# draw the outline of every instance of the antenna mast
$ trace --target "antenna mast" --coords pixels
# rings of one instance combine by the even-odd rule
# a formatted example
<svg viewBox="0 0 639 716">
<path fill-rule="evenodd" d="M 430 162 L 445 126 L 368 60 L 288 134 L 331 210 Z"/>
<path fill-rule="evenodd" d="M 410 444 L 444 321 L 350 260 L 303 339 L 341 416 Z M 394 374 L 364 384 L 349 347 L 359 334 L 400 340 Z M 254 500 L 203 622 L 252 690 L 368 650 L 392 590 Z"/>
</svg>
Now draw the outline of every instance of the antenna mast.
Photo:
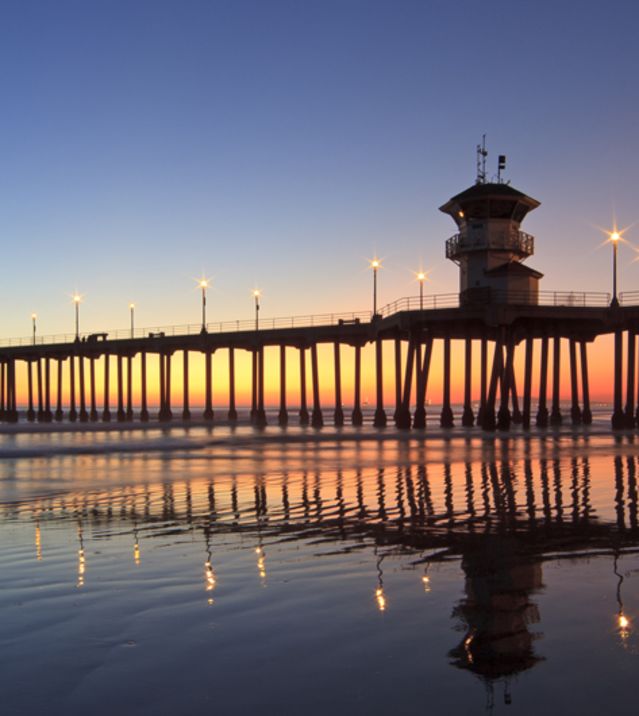
<svg viewBox="0 0 639 716">
<path fill-rule="evenodd" d="M 476 184 L 486 184 L 486 159 L 488 154 L 485 145 L 486 134 L 482 134 L 482 141 L 481 145 L 478 144 L 476 148 L 476 163 L 477 169 Z"/>
</svg>

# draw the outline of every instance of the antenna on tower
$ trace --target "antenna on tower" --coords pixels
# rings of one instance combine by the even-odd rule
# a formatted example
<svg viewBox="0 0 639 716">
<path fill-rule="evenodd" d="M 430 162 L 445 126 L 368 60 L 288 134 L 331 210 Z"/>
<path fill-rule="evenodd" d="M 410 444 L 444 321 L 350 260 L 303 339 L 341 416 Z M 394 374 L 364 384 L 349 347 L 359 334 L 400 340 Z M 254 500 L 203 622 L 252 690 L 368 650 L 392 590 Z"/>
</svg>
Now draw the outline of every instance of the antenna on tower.
<svg viewBox="0 0 639 716">
<path fill-rule="evenodd" d="M 498 155 L 498 166 L 497 183 L 502 183 L 501 174 L 505 169 L 506 165 L 506 155 Z"/>
<path fill-rule="evenodd" d="M 476 157 L 477 171 L 476 184 L 482 184 L 486 183 L 486 159 L 488 154 L 485 145 L 486 134 L 482 134 L 482 142 L 480 146 L 478 143 L 476 150 Z"/>
</svg>

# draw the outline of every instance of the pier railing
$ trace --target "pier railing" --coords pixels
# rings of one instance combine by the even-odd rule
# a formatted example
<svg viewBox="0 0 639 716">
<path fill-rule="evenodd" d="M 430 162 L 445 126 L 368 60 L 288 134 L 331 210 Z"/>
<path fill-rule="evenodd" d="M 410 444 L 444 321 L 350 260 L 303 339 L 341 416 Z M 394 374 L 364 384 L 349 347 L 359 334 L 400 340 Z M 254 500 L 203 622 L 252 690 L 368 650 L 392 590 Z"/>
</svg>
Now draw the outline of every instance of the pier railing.
<svg viewBox="0 0 639 716">
<path fill-rule="evenodd" d="M 372 311 L 316 314 L 287 317 L 259 318 L 259 330 L 314 327 L 355 324 L 371 322 Z M 80 333 L 80 342 L 96 343 L 106 338 L 110 340 L 137 339 L 153 337 L 196 335 L 202 332 L 202 324 L 181 324 L 181 325 L 146 327 L 131 329 L 114 329 L 98 332 Z M 34 342 L 33 336 L 4 339 L 0 339 L 0 347 L 61 344 L 75 342 L 76 334 L 56 334 L 54 335 L 37 335 Z M 255 319 L 212 322 L 206 323 L 206 333 L 248 332 L 256 330 Z"/>
<path fill-rule="evenodd" d="M 564 291 L 540 291 L 536 294 L 525 291 L 504 291 L 493 289 L 478 289 L 460 297 L 460 293 L 427 294 L 423 296 L 404 297 L 383 306 L 377 315 L 384 318 L 403 311 L 427 311 L 456 308 L 463 306 L 495 304 L 499 305 L 528 306 L 596 307 L 603 308 L 610 305 L 611 294 L 603 292 Z M 312 314 L 287 317 L 259 318 L 259 330 L 301 328 L 356 324 L 371 322 L 372 311 Z M 182 324 L 178 325 L 118 329 L 80 334 L 80 342 L 94 343 L 107 338 L 111 340 L 138 339 L 151 337 L 196 335 L 202 332 L 202 324 Z M 75 333 L 42 335 L 13 338 L 0 339 L 0 347 L 6 347 L 73 343 L 76 339 Z M 256 330 L 254 319 L 210 322 L 206 326 L 206 333 L 248 332 Z M 639 305 L 639 291 L 630 291 L 619 294 L 620 304 L 624 306 Z"/>
</svg>

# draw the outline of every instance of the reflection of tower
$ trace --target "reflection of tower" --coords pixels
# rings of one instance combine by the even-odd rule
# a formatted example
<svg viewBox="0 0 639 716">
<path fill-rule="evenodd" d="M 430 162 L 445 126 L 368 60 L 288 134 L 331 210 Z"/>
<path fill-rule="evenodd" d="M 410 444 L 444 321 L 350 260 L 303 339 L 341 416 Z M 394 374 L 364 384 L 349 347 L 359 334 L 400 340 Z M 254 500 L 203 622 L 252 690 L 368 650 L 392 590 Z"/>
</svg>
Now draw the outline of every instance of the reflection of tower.
<svg viewBox="0 0 639 716">
<path fill-rule="evenodd" d="M 503 680 L 507 690 L 511 676 L 531 668 L 541 659 L 534 654 L 533 641 L 539 636 L 529 631 L 529 625 L 539 622 L 537 606 L 530 601 L 530 595 L 543 588 L 541 562 L 533 562 L 517 553 L 515 544 L 503 537 L 482 539 L 479 549 L 467 552 L 463 557 L 462 566 L 466 575 L 465 586 L 466 597 L 456 606 L 453 613 L 463 624 L 464 637 L 460 644 L 449 653 L 453 665 L 471 671 L 484 680 L 491 694 L 495 682 Z M 506 692 L 506 702 L 511 696 Z"/>
</svg>

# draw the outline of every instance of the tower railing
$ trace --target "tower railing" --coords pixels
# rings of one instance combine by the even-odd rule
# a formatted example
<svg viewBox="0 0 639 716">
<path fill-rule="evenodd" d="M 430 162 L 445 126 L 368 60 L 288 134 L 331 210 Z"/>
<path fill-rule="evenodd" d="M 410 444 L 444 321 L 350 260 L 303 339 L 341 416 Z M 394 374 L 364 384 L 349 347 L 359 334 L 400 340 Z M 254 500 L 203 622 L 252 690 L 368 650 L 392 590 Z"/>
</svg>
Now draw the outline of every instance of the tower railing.
<svg viewBox="0 0 639 716">
<path fill-rule="evenodd" d="M 505 232 L 491 240 L 487 238 L 485 234 L 478 234 L 476 238 L 468 232 L 461 232 L 454 235 L 446 241 L 446 259 L 457 260 L 462 253 L 469 251 L 492 250 L 503 250 L 512 251 L 529 256 L 534 253 L 534 237 L 526 232 L 513 230 Z"/>
</svg>

